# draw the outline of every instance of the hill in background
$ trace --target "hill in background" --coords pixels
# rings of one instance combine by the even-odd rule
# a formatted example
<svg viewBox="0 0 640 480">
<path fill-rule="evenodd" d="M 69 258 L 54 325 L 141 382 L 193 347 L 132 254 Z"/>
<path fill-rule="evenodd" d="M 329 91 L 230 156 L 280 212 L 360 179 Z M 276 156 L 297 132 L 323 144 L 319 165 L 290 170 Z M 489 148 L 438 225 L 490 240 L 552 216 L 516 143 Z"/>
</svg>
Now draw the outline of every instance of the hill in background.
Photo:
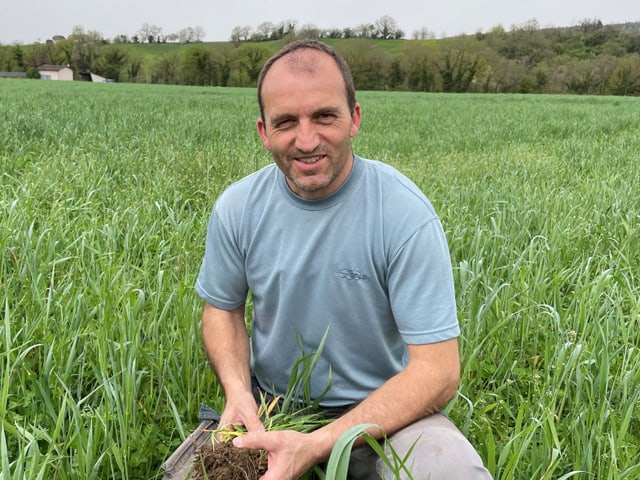
<svg viewBox="0 0 640 480">
<path fill-rule="evenodd" d="M 361 90 L 395 90 L 443 92 L 528 93 L 555 93 L 640 95 L 640 21 L 606 26 L 596 20 L 586 20 L 573 27 L 540 28 L 535 20 L 507 31 L 498 26 L 487 32 L 441 39 L 427 38 L 404 39 L 399 31 L 378 26 L 369 30 L 298 30 L 280 28 L 262 31 L 261 35 L 235 32 L 230 42 L 171 41 L 168 37 L 148 36 L 145 43 L 125 37 L 107 41 L 93 32 L 76 31 L 69 38 L 58 37 L 45 43 L 26 46 L 15 45 L 0 47 L 0 70 L 11 72 L 24 71 L 33 76 L 35 68 L 43 64 L 69 64 L 78 79 L 82 73 L 92 72 L 115 81 L 213 86 L 254 87 L 263 62 L 279 47 L 297 37 L 317 38 L 334 46 L 349 61 L 357 88 Z"/>
</svg>

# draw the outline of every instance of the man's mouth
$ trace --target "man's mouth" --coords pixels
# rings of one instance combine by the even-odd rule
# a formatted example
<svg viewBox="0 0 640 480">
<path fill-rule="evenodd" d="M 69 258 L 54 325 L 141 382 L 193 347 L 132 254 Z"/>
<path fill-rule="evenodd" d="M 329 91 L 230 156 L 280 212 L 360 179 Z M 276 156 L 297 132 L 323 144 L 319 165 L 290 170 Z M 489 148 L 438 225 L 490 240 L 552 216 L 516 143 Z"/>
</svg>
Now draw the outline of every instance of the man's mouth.
<svg viewBox="0 0 640 480">
<path fill-rule="evenodd" d="M 296 160 L 305 164 L 313 164 L 317 162 L 322 159 L 325 155 L 319 155 L 321 156 L 309 157 L 300 157 L 296 158 Z"/>
</svg>

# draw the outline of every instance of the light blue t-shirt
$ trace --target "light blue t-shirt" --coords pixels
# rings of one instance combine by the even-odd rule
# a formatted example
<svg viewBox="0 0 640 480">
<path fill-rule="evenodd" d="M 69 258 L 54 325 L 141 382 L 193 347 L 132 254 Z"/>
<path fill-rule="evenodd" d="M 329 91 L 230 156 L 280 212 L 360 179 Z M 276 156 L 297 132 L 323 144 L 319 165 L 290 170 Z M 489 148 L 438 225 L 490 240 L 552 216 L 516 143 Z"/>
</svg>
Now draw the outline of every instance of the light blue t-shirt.
<svg viewBox="0 0 640 480">
<path fill-rule="evenodd" d="M 427 344 L 451 339 L 459 335 L 450 256 L 441 223 L 426 197 L 410 180 L 390 166 L 380 162 L 355 157 L 353 168 L 346 182 L 333 195 L 317 200 L 304 200 L 290 190 L 281 171 L 272 164 L 230 186 L 216 201 L 208 227 L 205 256 L 196 285 L 197 292 L 208 303 L 218 308 L 230 310 L 242 305 L 251 291 L 254 307 L 251 344 L 252 370 L 262 387 L 277 395 L 285 393 L 292 366 L 301 355 L 300 338 L 306 354 L 315 352 L 328 329 L 326 344 L 311 380 L 312 396 L 316 396 L 325 390 L 331 373 L 332 386 L 320 403 L 325 406 L 342 406 L 361 400 L 404 367 L 407 360 L 407 344 Z"/>
</svg>

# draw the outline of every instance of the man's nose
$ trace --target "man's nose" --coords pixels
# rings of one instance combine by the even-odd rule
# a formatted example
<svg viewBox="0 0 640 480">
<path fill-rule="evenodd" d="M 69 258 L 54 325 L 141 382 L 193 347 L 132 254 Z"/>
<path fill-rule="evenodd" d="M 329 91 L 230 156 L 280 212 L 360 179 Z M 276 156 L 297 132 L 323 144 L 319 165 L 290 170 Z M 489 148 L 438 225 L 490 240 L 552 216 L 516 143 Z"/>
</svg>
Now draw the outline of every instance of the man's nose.
<svg viewBox="0 0 640 480">
<path fill-rule="evenodd" d="M 297 149 L 304 152 L 312 152 L 318 147 L 319 141 L 319 136 L 311 121 L 302 121 L 297 125 L 295 144 Z"/>
</svg>

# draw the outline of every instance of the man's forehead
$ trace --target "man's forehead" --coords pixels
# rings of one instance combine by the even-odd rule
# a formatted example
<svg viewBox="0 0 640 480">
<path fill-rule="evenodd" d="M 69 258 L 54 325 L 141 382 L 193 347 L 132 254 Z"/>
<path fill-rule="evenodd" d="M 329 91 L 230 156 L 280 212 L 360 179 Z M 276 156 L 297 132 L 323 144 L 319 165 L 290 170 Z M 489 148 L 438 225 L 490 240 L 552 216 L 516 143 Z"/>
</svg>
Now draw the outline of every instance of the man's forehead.
<svg viewBox="0 0 640 480">
<path fill-rule="evenodd" d="M 278 115 L 282 114 L 285 107 L 286 102 L 299 88 L 304 90 L 308 83 L 304 77 L 309 77 L 314 83 L 313 91 L 317 94 L 314 98 L 319 98 L 320 92 L 325 92 L 325 100 L 332 100 L 322 107 L 336 108 L 340 106 L 342 95 L 336 97 L 337 89 L 344 91 L 344 101 L 347 101 L 343 78 L 335 59 L 327 53 L 313 49 L 305 48 L 288 53 L 274 62 L 271 68 L 265 75 L 262 90 L 262 97 L 263 107 L 267 116 Z M 273 94 L 277 95 L 279 99 L 275 100 Z"/>
<path fill-rule="evenodd" d="M 326 53 L 314 49 L 304 48 L 289 53 L 276 61 L 273 65 L 272 69 L 279 69 L 294 73 L 306 73 L 311 74 L 315 73 L 320 69 L 331 68 L 335 63 L 332 57 Z"/>
</svg>

